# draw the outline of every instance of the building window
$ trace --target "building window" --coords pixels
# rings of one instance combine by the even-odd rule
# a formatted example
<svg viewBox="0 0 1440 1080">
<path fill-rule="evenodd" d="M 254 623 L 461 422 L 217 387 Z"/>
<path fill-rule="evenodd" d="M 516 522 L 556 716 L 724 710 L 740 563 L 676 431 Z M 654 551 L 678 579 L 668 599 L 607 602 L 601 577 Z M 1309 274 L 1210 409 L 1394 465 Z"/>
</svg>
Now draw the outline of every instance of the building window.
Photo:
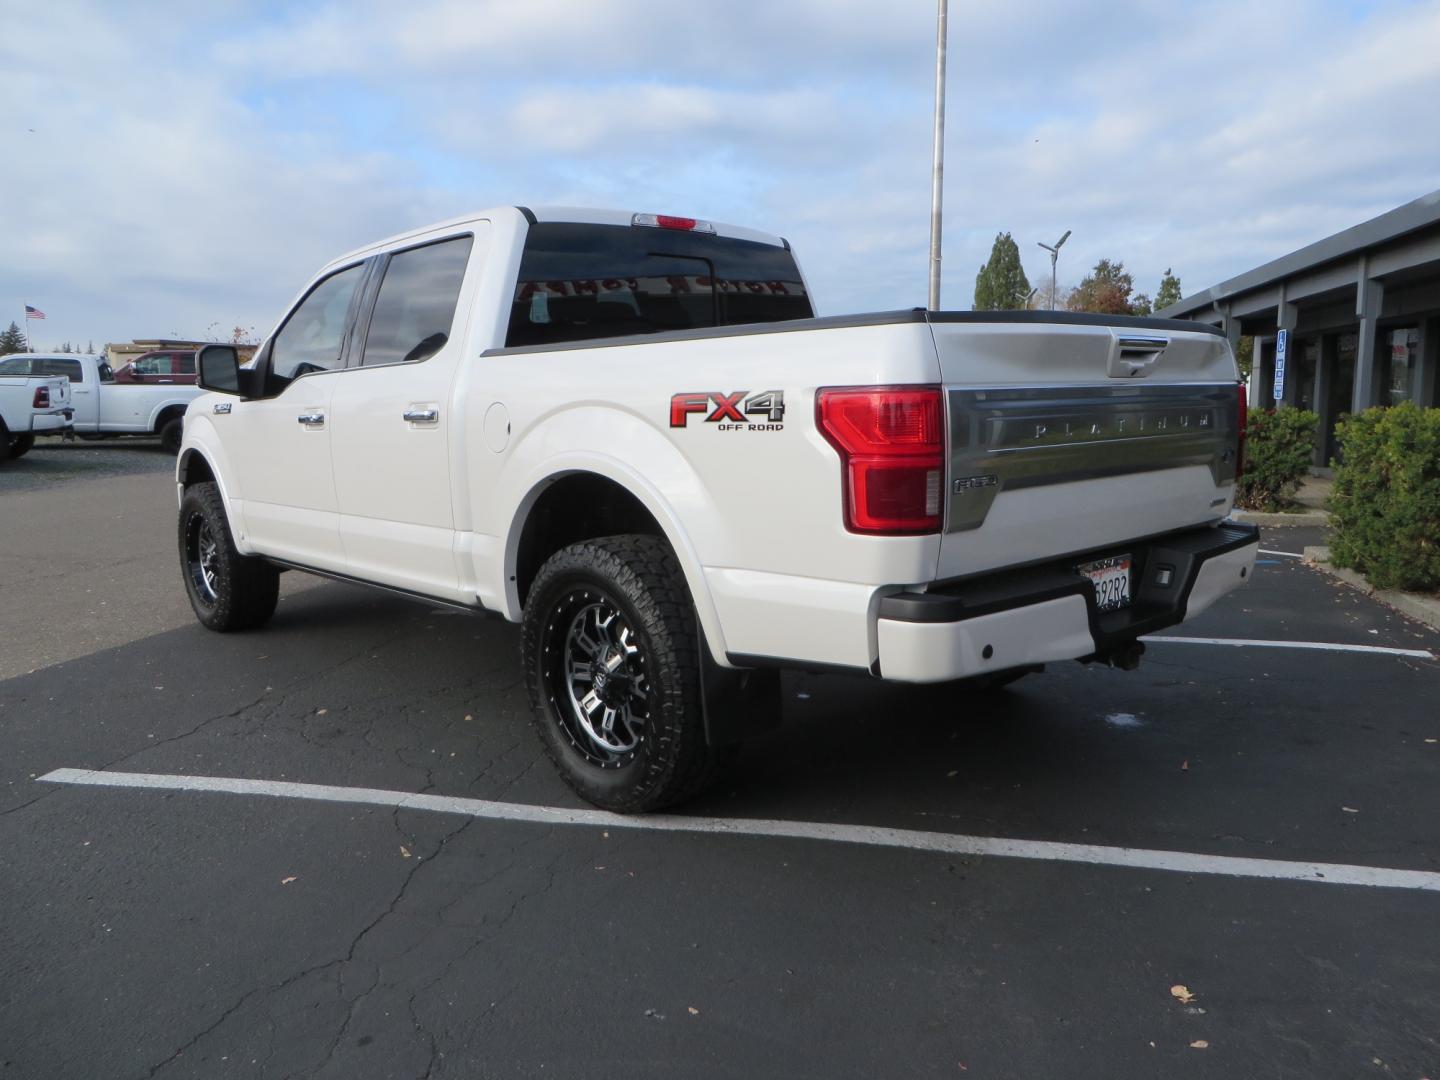
<svg viewBox="0 0 1440 1080">
<path fill-rule="evenodd" d="M 1418 363 L 1419 332 L 1415 326 L 1388 331 L 1381 339 L 1386 348 L 1382 359 L 1384 373 L 1382 405 L 1395 405 L 1412 398 L 1412 375 Z"/>
</svg>

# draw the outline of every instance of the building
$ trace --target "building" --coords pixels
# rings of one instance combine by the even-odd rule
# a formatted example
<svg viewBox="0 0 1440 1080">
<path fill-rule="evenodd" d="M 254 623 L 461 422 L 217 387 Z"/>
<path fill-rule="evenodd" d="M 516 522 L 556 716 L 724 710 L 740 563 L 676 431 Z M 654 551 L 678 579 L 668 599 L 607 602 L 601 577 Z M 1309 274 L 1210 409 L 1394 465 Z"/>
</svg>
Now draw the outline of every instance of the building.
<svg viewBox="0 0 1440 1080">
<path fill-rule="evenodd" d="M 1328 466 L 1336 451 L 1334 424 L 1343 414 L 1411 399 L 1422 406 L 1440 406 L 1440 202 L 1440 190 L 1242 274 L 1157 312 L 1157 316 L 1201 321 L 1222 328 L 1234 346 L 1242 336 L 1253 336 L 1255 348 L 1249 395 L 1252 408 L 1278 404 L 1274 395 L 1278 331 L 1287 331 L 1283 403 L 1313 410 L 1321 416 L 1313 463 Z"/>
<path fill-rule="evenodd" d="M 119 369 L 143 354 L 154 351 L 177 350 L 196 350 L 205 345 L 216 342 L 190 339 L 138 339 L 127 343 L 107 343 L 102 351 L 112 368 Z M 257 347 L 253 345 L 237 345 L 242 363 L 253 355 Z"/>
</svg>

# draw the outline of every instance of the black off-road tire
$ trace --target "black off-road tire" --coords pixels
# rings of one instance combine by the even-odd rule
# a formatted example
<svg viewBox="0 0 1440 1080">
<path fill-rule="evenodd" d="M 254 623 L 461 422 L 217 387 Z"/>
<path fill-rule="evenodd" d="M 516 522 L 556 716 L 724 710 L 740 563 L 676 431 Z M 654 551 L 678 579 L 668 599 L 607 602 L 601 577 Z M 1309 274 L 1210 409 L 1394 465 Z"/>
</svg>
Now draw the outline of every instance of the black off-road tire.
<svg viewBox="0 0 1440 1080">
<path fill-rule="evenodd" d="M 261 559 L 241 555 L 235 548 L 218 485 L 206 481 L 186 488 L 180 508 L 178 535 L 180 563 L 186 591 L 198 620 L 207 628 L 221 633 L 257 628 L 272 616 L 278 601 L 279 571 Z"/>
<path fill-rule="evenodd" d="M 23 456 L 31 450 L 35 444 L 36 436 L 32 433 L 27 432 L 22 434 L 10 436 L 9 455 L 12 459 L 17 459 Z"/>
<path fill-rule="evenodd" d="M 699 635 L 692 600 L 674 554 L 663 540 L 643 535 L 621 535 L 581 542 L 560 550 L 542 566 L 527 596 L 520 649 L 532 706 L 532 721 L 545 751 L 569 785 L 590 804 L 620 813 L 642 813 L 673 805 L 695 795 L 712 780 L 725 756 L 708 746 L 703 725 Z M 618 705 L 599 704 L 595 711 L 620 712 L 616 732 L 592 737 L 596 725 L 577 690 L 588 687 L 574 658 L 600 655 L 590 666 L 589 694 L 606 691 Z M 607 657 L 612 664 L 602 685 L 595 680 Z M 588 639 L 601 643 L 598 650 L 587 652 Z"/>
<path fill-rule="evenodd" d="M 159 434 L 162 449 L 168 453 L 175 454 L 179 452 L 183 439 L 183 416 L 172 418 L 161 427 Z"/>
</svg>

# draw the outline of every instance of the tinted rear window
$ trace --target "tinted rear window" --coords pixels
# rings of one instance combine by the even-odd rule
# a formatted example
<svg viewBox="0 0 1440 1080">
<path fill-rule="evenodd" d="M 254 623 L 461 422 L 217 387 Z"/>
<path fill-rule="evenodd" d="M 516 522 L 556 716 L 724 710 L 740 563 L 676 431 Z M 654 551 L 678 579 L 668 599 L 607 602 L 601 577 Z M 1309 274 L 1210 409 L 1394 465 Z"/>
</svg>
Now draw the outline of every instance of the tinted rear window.
<svg viewBox="0 0 1440 1080">
<path fill-rule="evenodd" d="M 653 228 L 564 223 L 540 223 L 529 228 L 512 307 L 506 345 L 536 345 L 695 328 L 809 318 L 814 314 L 790 251 L 759 242 Z"/>
<path fill-rule="evenodd" d="M 67 376 L 72 383 L 83 382 L 83 368 L 80 361 L 45 357 L 10 358 L 0 362 L 0 374 L 13 375 L 46 376 Z"/>
</svg>

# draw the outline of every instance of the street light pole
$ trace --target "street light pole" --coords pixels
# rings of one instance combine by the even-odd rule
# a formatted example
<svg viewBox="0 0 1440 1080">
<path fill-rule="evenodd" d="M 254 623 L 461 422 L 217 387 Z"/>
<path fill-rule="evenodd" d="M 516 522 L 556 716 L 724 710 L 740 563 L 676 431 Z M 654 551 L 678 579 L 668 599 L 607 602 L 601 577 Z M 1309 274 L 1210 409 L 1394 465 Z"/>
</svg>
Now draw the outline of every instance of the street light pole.
<svg viewBox="0 0 1440 1080">
<path fill-rule="evenodd" d="M 1067 230 L 1053 246 L 1037 242 L 1039 246 L 1050 252 L 1052 265 L 1052 277 L 1051 310 L 1056 310 L 1057 296 L 1057 272 L 1058 252 L 1071 234 L 1071 230 Z"/>
<path fill-rule="evenodd" d="M 934 120 L 932 184 L 932 201 L 928 305 L 930 310 L 940 310 L 940 298 L 942 205 L 946 53 L 948 32 L 947 27 L 948 0 L 938 0 L 936 62 L 936 82 Z"/>
</svg>

